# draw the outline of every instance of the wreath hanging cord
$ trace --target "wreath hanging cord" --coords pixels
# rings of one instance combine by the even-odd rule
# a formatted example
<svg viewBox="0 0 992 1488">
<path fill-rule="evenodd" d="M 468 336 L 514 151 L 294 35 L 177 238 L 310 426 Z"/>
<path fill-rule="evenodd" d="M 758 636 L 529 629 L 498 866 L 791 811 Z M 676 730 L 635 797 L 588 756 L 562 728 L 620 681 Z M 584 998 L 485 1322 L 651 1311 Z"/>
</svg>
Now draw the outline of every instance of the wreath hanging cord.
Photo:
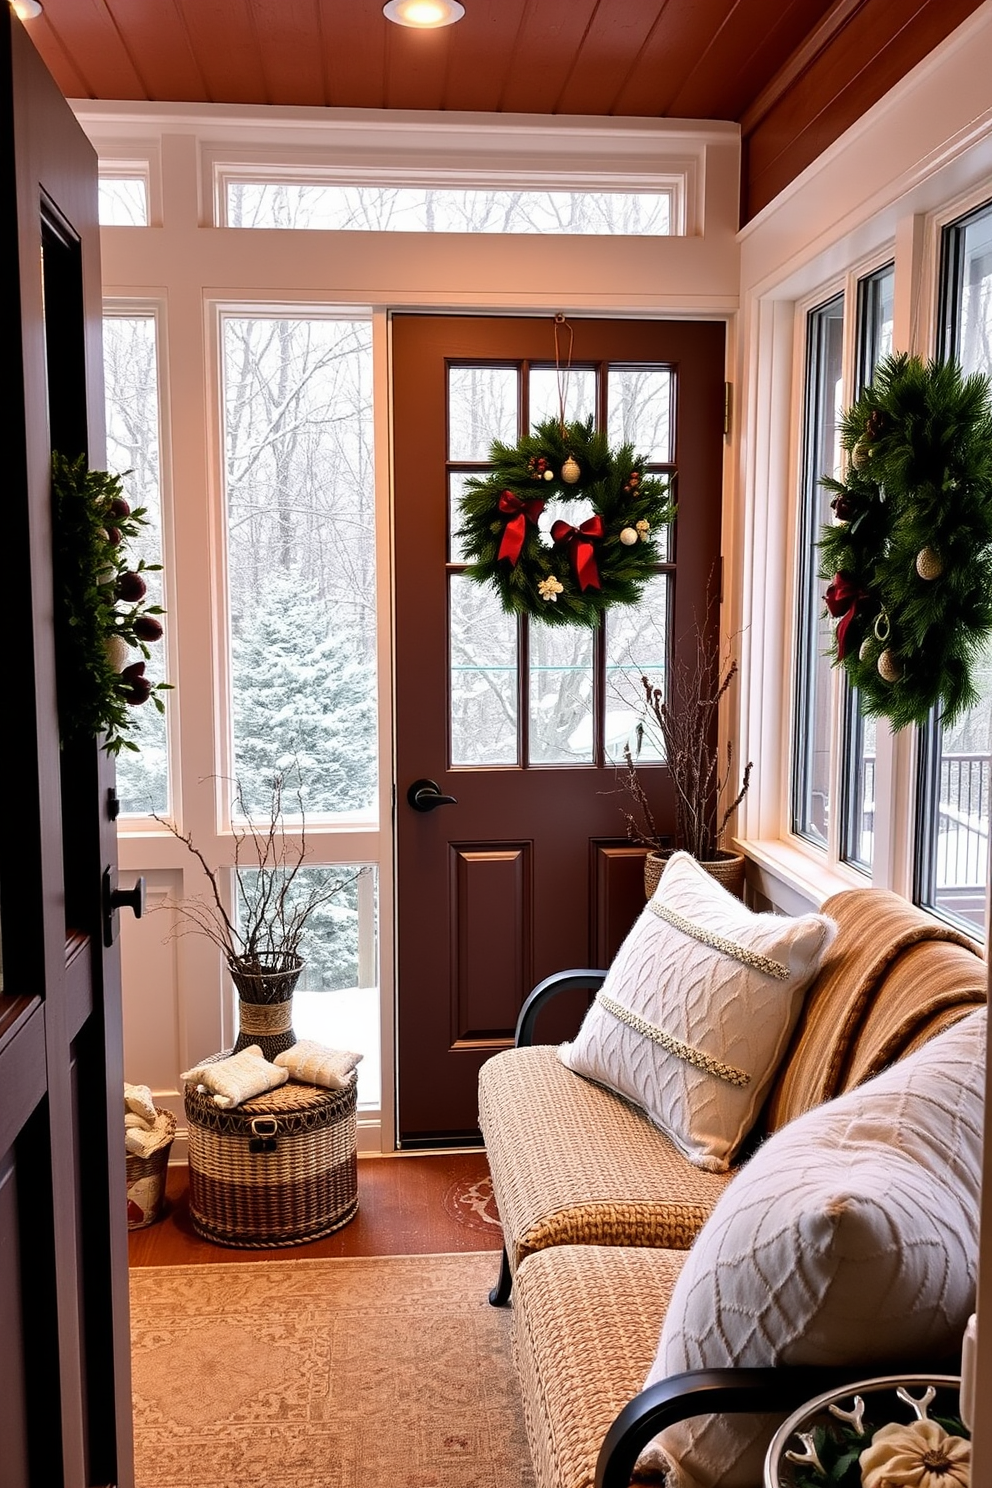
<svg viewBox="0 0 992 1488">
<path fill-rule="evenodd" d="M 830 581 L 824 597 L 827 612 L 838 621 L 832 643 L 834 664 L 843 665 L 862 698 L 866 715 L 887 717 L 895 729 L 924 722 L 935 705 L 947 726 L 980 699 L 973 673 L 992 630 L 992 402 L 989 379 L 977 373 L 966 377 L 955 362 L 929 362 L 898 353 L 879 362 L 873 381 L 841 418 L 840 441 L 849 462 L 842 478 L 824 477 L 821 483 L 833 493 L 834 523 L 821 531 L 819 577 Z"/>
</svg>

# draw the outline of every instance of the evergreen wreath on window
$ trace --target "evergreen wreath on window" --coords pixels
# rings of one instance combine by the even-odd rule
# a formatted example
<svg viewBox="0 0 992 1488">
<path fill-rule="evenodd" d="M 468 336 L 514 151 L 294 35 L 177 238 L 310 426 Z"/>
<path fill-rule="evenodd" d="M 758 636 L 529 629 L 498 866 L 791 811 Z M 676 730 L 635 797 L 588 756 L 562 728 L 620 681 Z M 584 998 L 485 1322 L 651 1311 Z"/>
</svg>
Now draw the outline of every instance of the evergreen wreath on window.
<svg viewBox="0 0 992 1488">
<path fill-rule="evenodd" d="M 59 721 L 62 742 L 104 734 L 103 747 L 114 756 L 124 749 L 136 751 L 140 748 L 128 735 L 133 727 L 130 709 L 151 700 L 158 712 L 165 712 L 161 693 L 169 689 L 167 682 L 153 684 L 145 675 L 145 663 L 151 656 L 147 645 L 162 638 L 161 606 L 147 604 L 145 575 L 162 567 L 140 561 L 131 566 L 126 555 L 127 545 L 147 522 L 144 508 L 131 508 L 124 495 L 120 476 L 88 468 L 83 455 L 72 462 L 55 453 L 52 466 L 54 599 Z M 129 659 L 136 650 L 142 659 Z"/>
<path fill-rule="evenodd" d="M 472 578 L 495 589 L 507 614 L 527 614 L 553 625 L 594 625 L 610 605 L 636 603 L 660 559 L 654 535 L 675 517 L 668 480 L 645 474 L 645 460 L 628 444 L 611 452 L 605 434 L 593 431 L 593 420 L 569 424 L 550 418 L 513 447 L 494 441 L 490 451 L 491 475 L 468 479 L 459 505 L 463 524 L 457 534 Z M 581 499 L 590 515 L 572 522 L 558 504 Z M 540 520 L 553 502 L 555 521 Z"/>
<path fill-rule="evenodd" d="M 824 476 L 822 484 L 833 492 L 834 523 L 822 530 L 820 577 L 830 581 L 825 597 L 827 612 L 838 621 L 833 638 L 834 664 L 842 664 L 860 694 L 866 715 L 887 717 L 895 729 L 924 722 L 936 704 L 943 724 L 949 724 L 979 700 L 973 667 L 992 629 L 992 410 L 989 380 L 979 373 L 966 377 L 955 362 L 924 362 L 898 353 L 879 362 L 873 381 L 842 417 L 839 436 L 850 461 L 843 481 Z"/>
</svg>

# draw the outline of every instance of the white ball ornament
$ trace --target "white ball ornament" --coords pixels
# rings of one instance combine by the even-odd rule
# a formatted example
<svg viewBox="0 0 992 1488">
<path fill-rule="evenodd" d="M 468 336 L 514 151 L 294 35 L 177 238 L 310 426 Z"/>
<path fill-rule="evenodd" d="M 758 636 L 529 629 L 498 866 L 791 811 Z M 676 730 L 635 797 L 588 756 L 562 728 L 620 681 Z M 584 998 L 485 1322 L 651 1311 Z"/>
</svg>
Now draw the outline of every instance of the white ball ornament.
<svg viewBox="0 0 992 1488">
<path fill-rule="evenodd" d="M 543 473 L 543 479 L 546 481 L 552 481 L 554 478 L 554 472 L 550 469 L 546 469 Z"/>
<path fill-rule="evenodd" d="M 561 479 L 567 484 L 575 484 L 579 481 L 581 474 L 581 469 L 577 461 L 570 455 L 564 463 L 561 472 Z"/>
<path fill-rule="evenodd" d="M 131 649 L 128 644 L 120 635 L 112 634 L 105 639 L 105 650 L 110 664 L 117 672 L 121 672 L 128 662 L 131 653 Z"/>
<path fill-rule="evenodd" d="M 621 543 L 627 546 L 634 546 L 639 540 L 639 533 L 632 527 L 626 527 L 620 531 L 619 535 Z"/>
</svg>

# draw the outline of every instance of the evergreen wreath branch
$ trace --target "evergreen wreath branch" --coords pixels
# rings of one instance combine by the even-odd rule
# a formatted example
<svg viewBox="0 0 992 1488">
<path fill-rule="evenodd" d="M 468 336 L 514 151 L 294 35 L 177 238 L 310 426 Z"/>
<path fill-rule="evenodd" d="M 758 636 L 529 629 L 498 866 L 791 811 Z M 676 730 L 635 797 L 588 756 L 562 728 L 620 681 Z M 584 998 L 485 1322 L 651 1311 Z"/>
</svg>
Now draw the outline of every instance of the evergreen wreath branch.
<svg viewBox="0 0 992 1488">
<path fill-rule="evenodd" d="M 929 362 L 898 353 L 879 362 L 874 379 L 842 417 L 839 437 L 849 462 L 842 480 L 824 476 L 822 483 L 833 495 L 834 524 L 821 530 L 819 578 L 831 581 L 825 597 L 828 612 L 838 620 L 832 646 L 834 665 L 843 665 L 860 694 L 866 715 L 887 717 L 895 729 L 923 723 L 936 705 L 946 726 L 979 701 L 973 669 L 992 630 L 992 406 L 989 379 L 979 373 L 966 377 L 954 362 Z"/>
<path fill-rule="evenodd" d="M 506 613 L 530 615 L 552 625 L 596 625 L 602 612 L 612 605 L 636 603 L 660 560 L 655 535 L 676 516 L 669 479 L 645 474 L 646 460 L 628 443 L 611 452 L 605 434 L 594 431 L 592 420 L 565 425 L 553 419 L 541 423 L 514 447 L 495 441 L 490 451 L 491 474 L 467 479 L 460 503 L 462 523 L 458 533 L 470 578 L 494 588 Z M 538 524 L 545 503 L 574 501 L 583 498 L 601 524 L 601 531 L 586 540 L 593 568 L 583 570 L 575 557 L 582 535 L 553 541 Z M 575 480 L 561 474 L 578 466 Z"/>
</svg>

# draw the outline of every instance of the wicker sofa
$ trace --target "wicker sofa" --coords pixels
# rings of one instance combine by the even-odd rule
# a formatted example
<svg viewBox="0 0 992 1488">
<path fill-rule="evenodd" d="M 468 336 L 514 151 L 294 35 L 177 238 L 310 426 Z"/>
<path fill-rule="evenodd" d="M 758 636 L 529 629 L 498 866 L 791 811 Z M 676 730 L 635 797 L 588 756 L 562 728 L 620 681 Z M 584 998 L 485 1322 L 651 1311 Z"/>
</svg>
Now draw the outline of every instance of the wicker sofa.
<svg viewBox="0 0 992 1488">
<path fill-rule="evenodd" d="M 516 1354 L 539 1488 L 625 1488 L 639 1450 L 665 1425 L 705 1411 L 784 1411 L 852 1374 L 850 1370 L 718 1369 L 660 1381 L 642 1393 L 668 1304 L 689 1249 L 736 1173 L 701 1172 L 636 1106 L 566 1068 L 553 1046 L 533 1043 L 537 1015 L 562 989 L 600 987 L 604 971 L 576 971 L 549 978 L 531 993 L 518 1022 L 516 1047 L 488 1060 L 480 1075 L 480 1119 L 506 1242 L 500 1276 L 489 1297 L 495 1306 L 514 1298 Z M 839 929 L 805 1000 L 798 1023 L 764 1106 L 756 1134 L 760 1139 L 869 1079 L 949 1028 L 986 1001 L 986 965 L 972 943 L 884 890 L 848 890 L 822 906 Z"/>
</svg>

